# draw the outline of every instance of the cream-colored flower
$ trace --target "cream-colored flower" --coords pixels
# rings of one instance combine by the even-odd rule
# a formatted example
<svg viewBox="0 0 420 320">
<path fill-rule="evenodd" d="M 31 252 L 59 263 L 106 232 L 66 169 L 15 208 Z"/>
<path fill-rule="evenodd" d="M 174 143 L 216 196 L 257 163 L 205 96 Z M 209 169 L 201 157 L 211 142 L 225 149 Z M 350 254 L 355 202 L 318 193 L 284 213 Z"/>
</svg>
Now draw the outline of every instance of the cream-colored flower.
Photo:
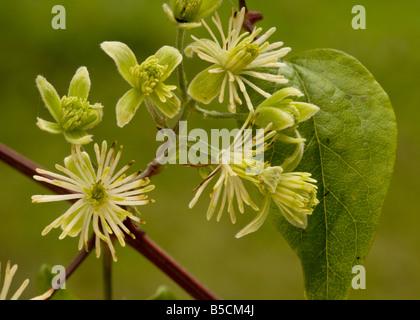
<svg viewBox="0 0 420 320">
<path fill-rule="evenodd" d="M 97 144 L 94 145 L 98 166 L 95 170 L 89 156 L 86 152 L 82 152 L 80 146 L 72 146 L 72 154 L 64 160 L 65 166 L 56 165 L 56 168 L 67 176 L 40 169 L 36 169 L 40 175 L 34 175 L 34 179 L 64 188 L 72 192 L 64 195 L 36 195 L 31 198 L 34 203 L 49 202 L 67 200 L 72 200 L 76 201 L 66 212 L 44 229 L 42 235 L 46 234 L 54 228 L 61 227 L 63 231 L 59 238 L 62 239 L 68 235 L 74 237 L 80 234 L 79 245 L 79 251 L 83 246 L 87 247 L 91 220 L 96 238 L 96 256 L 100 257 L 100 240 L 104 241 L 109 247 L 114 259 L 117 259 L 110 235 L 114 234 L 122 246 L 125 246 L 124 232 L 134 238 L 123 222 L 127 218 L 137 222 L 142 222 L 139 218 L 122 207 L 144 205 L 154 201 L 148 199 L 145 193 L 154 189 L 154 185 L 149 185 L 149 179 L 138 179 L 139 172 L 126 176 L 125 171 L 131 167 L 133 161 L 116 172 L 117 167 L 122 151 L 122 147 L 115 153 L 115 143 L 107 154 L 107 144 L 104 140 L 101 150 Z"/>
<path fill-rule="evenodd" d="M 236 223 L 235 200 L 240 213 L 244 213 L 244 203 L 255 210 L 259 210 L 256 204 L 252 200 L 244 185 L 244 181 L 248 181 L 258 186 L 261 182 L 257 175 L 264 169 L 264 160 L 263 153 L 273 145 L 271 139 L 277 132 L 270 131 L 268 126 L 265 130 L 260 129 L 254 136 L 251 130 L 240 130 L 230 148 L 219 153 L 218 161 L 218 165 L 198 187 L 195 196 L 190 203 L 188 207 L 192 208 L 197 202 L 207 185 L 219 174 L 219 177 L 214 185 L 210 194 L 210 203 L 206 214 L 208 221 L 212 218 L 218 206 L 217 221 L 220 221 L 222 215 L 226 207 L 232 223 Z"/>
<path fill-rule="evenodd" d="M 236 236 L 238 238 L 242 237 L 259 229 L 266 219 L 269 213 L 271 201 L 273 201 L 287 221 L 296 227 L 306 230 L 307 224 L 307 216 L 312 214 L 314 207 L 320 202 L 316 197 L 317 191 L 316 180 L 312 178 L 310 173 L 304 172 L 284 172 L 281 166 L 267 167 L 260 176 L 263 186 L 262 190 L 264 197 L 262 208 L 252 222 L 239 232 Z"/>
<path fill-rule="evenodd" d="M 228 107 L 231 112 L 236 112 L 236 103 L 241 105 L 242 101 L 239 95 L 238 90 L 243 94 L 249 109 L 253 111 L 253 105 L 247 91 L 247 85 L 268 99 L 271 95 L 263 90 L 254 83 L 250 78 L 261 79 L 276 83 L 287 83 L 283 76 L 263 71 L 259 68 L 273 67 L 278 68 L 284 65 L 278 61 L 292 49 L 288 48 L 279 48 L 283 46 L 282 42 L 269 43 L 267 39 L 277 30 L 272 28 L 258 38 L 262 28 L 256 28 L 250 35 L 249 32 L 240 33 L 245 15 L 245 8 L 236 13 L 232 10 L 226 37 L 223 31 L 222 23 L 217 13 L 212 19 L 221 37 L 220 42 L 211 29 L 203 20 L 203 24 L 211 35 L 212 39 L 199 39 L 193 36 L 194 42 L 185 49 L 186 56 L 191 56 L 194 52 L 203 60 L 210 62 L 212 66 L 201 72 L 194 78 L 189 87 L 188 92 L 195 100 L 208 104 L 218 96 L 220 104 L 224 101 L 226 86 L 229 92 L 229 103 Z"/>
</svg>

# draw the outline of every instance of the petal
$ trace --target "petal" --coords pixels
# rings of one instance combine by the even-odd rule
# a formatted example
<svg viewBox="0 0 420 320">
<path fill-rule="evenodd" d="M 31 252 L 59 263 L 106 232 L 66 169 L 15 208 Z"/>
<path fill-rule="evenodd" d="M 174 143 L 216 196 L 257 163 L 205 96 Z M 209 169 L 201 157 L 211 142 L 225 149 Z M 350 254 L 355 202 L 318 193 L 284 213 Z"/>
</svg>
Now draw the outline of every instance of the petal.
<svg viewBox="0 0 420 320">
<path fill-rule="evenodd" d="M 83 176 L 86 172 L 86 168 L 81 167 L 82 164 L 78 158 L 76 158 L 77 165 L 77 167 L 75 163 L 72 154 L 64 159 L 64 163 L 66 168 L 74 174 L 81 179 L 85 180 Z M 82 159 L 88 170 L 90 171 L 92 175 L 94 175 L 94 171 L 91 162 L 91 160 L 88 153 L 85 152 L 81 152 Z M 80 168 L 83 172 L 83 174 L 81 174 L 78 168 Z"/>
<path fill-rule="evenodd" d="M 198 74 L 192 81 L 188 89 L 188 94 L 196 100 L 203 103 L 208 104 L 215 98 L 220 94 L 221 88 L 225 74 L 224 72 L 218 73 L 209 73 L 210 70 L 214 69 L 214 67 L 210 67 Z"/>
<path fill-rule="evenodd" d="M 61 101 L 54 87 L 42 76 L 38 76 L 36 79 L 36 83 L 39 91 L 44 102 L 47 108 L 57 123 L 60 121 L 62 109 L 61 105 Z"/>
<path fill-rule="evenodd" d="M 88 71 L 86 67 L 80 67 L 76 72 L 76 73 L 71 81 L 68 96 L 71 97 L 77 97 L 82 99 L 83 100 L 87 100 L 90 89 L 91 83 Z"/>
<path fill-rule="evenodd" d="M 166 101 L 164 102 L 163 103 L 155 93 L 151 93 L 148 98 L 153 101 L 154 104 L 158 107 L 161 112 L 167 116 L 167 117 L 172 118 L 179 112 L 181 103 L 177 96 L 173 94 L 172 97 L 166 97 Z"/>
<path fill-rule="evenodd" d="M 124 79 L 129 82 L 133 86 L 134 81 L 132 73 L 130 69 L 138 64 L 135 55 L 127 45 L 123 43 L 114 41 L 115 42 L 103 42 L 100 47 L 114 60 L 117 66 L 118 70 Z"/>
<path fill-rule="evenodd" d="M 181 29 L 185 30 L 189 30 L 200 27 L 202 26 L 201 22 L 189 22 L 187 23 L 179 23 L 178 26 Z"/>
<path fill-rule="evenodd" d="M 175 18 L 172 10 L 169 5 L 165 3 L 164 5 L 163 3 L 163 9 L 168 19 L 172 24 L 177 25 L 178 25 L 178 21 Z"/>
<path fill-rule="evenodd" d="M 199 11 L 196 17 L 197 22 L 198 21 L 213 13 L 219 7 L 222 2 L 222 0 L 203 0 Z"/>
<path fill-rule="evenodd" d="M 287 205 L 277 199 L 273 198 L 273 199 L 279 210 L 284 217 L 288 222 L 294 226 L 302 229 L 306 229 L 307 225 L 307 213 L 303 212 L 300 210 L 296 210 L 287 206 Z"/>
<path fill-rule="evenodd" d="M 263 205 L 261 209 L 257 215 L 251 223 L 250 223 L 234 236 L 237 238 L 240 238 L 250 233 L 257 231 L 262 225 L 265 221 L 268 215 L 270 207 L 271 201 L 271 197 L 268 195 L 266 195 Z"/>
<path fill-rule="evenodd" d="M 88 214 L 88 210 L 85 206 L 75 211 L 68 217 L 64 220 L 63 221 L 61 225 L 61 229 L 64 231 L 67 227 L 68 225 L 72 223 L 73 225 L 66 235 L 70 236 L 71 237 L 76 237 L 80 232 L 82 228 L 85 214 Z M 74 219 L 78 219 L 75 222 Z"/>
<path fill-rule="evenodd" d="M 181 62 L 183 58 L 181 54 L 178 49 L 175 48 L 170 46 L 164 46 L 156 52 L 155 56 L 158 60 L 158 63 L 163 66 L 168 66 L 165 72 L 161 77 L 160 81 L 162 81 L 162 82 L 168 78 L 174 70 Z"/>
<path fill-rule="evenodd" d="M 125 126 L 126 124 L 130 122 L 136 111 L 140 105 L 144 98 L 144 94 L 137 90 L 138 89 L 133 88 L 128 91 L 118 102 L 116 107 L 117 123 L 118 126 L 121 127 Z"/>
<path fill-rule="evenodd" d="M 65 137 L 68 142 L 75 145 L 82 145 L 90 143 L 92 140 L 92 135 L 87 134 L 85 131 L 81 130 L 74 130 L 72 131 L 65 131 L 64 134 Z"/>
<path fill-rule="evenodd" d="M 299 97 L 303 96 L 303 93 L 297 89 L 292 87 L 287 87 L 289 88 L 285 88 L 278 91 L 259 105 L 258 108 L 271 107 L 276 107 L 280 103 L 286 98 L 290 96 L 295 96 Z"/>
<path fill-rule="evenodd" d="M 59 134 L 63 132 L 63 131 L 60 125 L 56 123 L 46 121 L 40 118 L 37 118 L 37 125 L 40 129 L 53 134 Z"/>
<path fill-rule="evenodd" d="M 257 116 L 256 123 L 259 127 L 263 128 L 267 127 L 271 122 L 272 124 L 271 130 L 278 131 L 291 127 L 295 124 L 295 120 L 293 116 L 287 112 L 285 112 L 277 108 L 271 107 L 267 107 L 261 108 L 259 107 L 256 112 Z"/>
<path fill-rule="evenodd" d="M 309 119 L 317 113 L 320 109 L 319 107 L 313 104 L 301 102 L 295 102 L 291 103 L 299 110 L 299 113 L 298 122 L 302 122 L 307 120 Z"/>
<path fill-rule="evenodd" d="M 99 104 L 95 104 L 88 114 L 88 117 L 84 123 L 82 128 L 80 129 L 84 130 L 89 129 L 95 126 L 100 122 L 101 122 L 103 115 L 103 106 Z"/>
</svg>

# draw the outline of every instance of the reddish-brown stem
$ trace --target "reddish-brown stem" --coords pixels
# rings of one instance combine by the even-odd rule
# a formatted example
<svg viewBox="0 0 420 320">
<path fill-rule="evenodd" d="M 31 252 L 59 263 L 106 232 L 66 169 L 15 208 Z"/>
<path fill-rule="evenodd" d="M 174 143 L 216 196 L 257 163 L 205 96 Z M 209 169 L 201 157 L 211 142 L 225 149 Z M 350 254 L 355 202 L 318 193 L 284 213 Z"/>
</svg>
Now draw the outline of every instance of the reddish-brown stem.
<svg viewBox="0 0 420 320">
<path fill-rule="evenodd" d="M 245 8 L 245 18 L 243 24 L 243 29 L 251 33 L 254 29 L 255 27 L 254 26 L 257 22 L 262 20 L 263 19 L 263 15 L 259 12 L 255 11 L 249 11 L 247 6 L 246 4 L 246 0 L 239 0 L 239 9 Z"/>
<path fill-rule="evenodd" d="M 130 232 L 135 235 L 136 239 L 132 239 L 129 235 L 126 238 L 127 243 L 144 256 L 196 299 L 205 300 L 217 300 L 218 298 L 200 283 L 171 257 L 140 230 L 133 225 L 130 220 L 125 223 L 130 230 Z M 36 169 L 41 167 L 39 165 L 0 143 L 0 160 L 1 160 L 20 172 L 31 178 L 37 173 Z M 88 251 L 82 250 L 78 255 L 66 269 L 66 279 L 70 276 L 84 260 L 95 245 L 95 238 L 93 234 L 88 243 Z M 141 174 L 141 178 L 151 177 L 159 173 L 163 168 L 155 160 L 150 163 L 145 171 Z M 54 192 L 60 194 L 64 194 L 71 193 L 72 191 L 64 189 L 45 183 L 36 181 Z"/>
<path fill-rule="evenodd" d="M 88 244 L 86 250 L 81 250 L 71 263 L 69 265 L 66 269 L 66 281 L 73 273 L 81 264 L 89 254 L 91 251 L 95 246 L 95 237 L 96 236 L 92 235 L 88 242 Z M 51 299 L 51 298 L 57 290 L 58 289 L 52 289 L 54 290 L 50 297 L 47 299 Z"/>
<path fill-rule="evenodd" d="M 180 265 L 162 249 L 153 242 L 150 238 L 146 236 L 144 232 L 135 227 L 129 219 L 125 224 L 134 235 L 135 235 L 136 239 L 126 237 L 126 242 L 132 247 L 147 258 L 150 261 L 179 285 L 194 298 L 198 300 L 218 300 L 218 298 L 206 288 L 191 275 Z"/>
</svg>

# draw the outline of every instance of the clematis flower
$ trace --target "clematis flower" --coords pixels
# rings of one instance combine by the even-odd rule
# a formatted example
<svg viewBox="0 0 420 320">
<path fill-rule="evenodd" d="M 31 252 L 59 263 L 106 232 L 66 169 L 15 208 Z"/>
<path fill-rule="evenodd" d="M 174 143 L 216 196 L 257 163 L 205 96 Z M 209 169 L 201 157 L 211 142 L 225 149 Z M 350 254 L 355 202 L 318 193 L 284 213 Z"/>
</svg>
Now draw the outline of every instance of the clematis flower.
<svg viewBox="0 0 420 320">
<path fill-rule="evenodd" d="M 282 48 L 283 42 L 268 43 L 267 39 L 277 30 L 272 28 L 258 38 L 262 30 L 256 27 L 250 35 L 249 32 L 240 33 L 245 15 L 245 7 L 242 10 L 236 13 L 232 11 L 227 32 L 225 36 L 220 18 L 217 13 L 212 19 L 221 37 L 220 42 L 211 29 L 203 20 L 203 24 L 207 29 L 212 39 L 199 39 L 193 36 L 194 42 L 185 48 L 186 55 L 190 57 L 195 53 L 203 60 L 210 62 L 211 66 L 197 75 L 192 81 L 188 90 L 189 95 L 198 101 L 207 104 L 211 102 L 218 96 L 220 103 L 224 102 L 226 87 L 229 93 L 229 101 L 228 108 L 232 113 L 236 112 L 236 104 L 242 105 L 242 101 L 239 95 L 238 88 L 243 95 L 249 110 L 253 112 L 253 105 L 247 91 L 248 86 L 268 99 L 271 95 L 253 83 L 252 78 L 282 84 L 288 81 L 281 75 L 262 71 L 261 68 L 272 67 L 278 68 L 285 65 L 277 61 L 292 49 Z"/>
<path fill-rule="evenodd" d="M 155 106 L 165 115 L 170 118 L 174 117 L 178 112 L 180 108 L 180 101 L 172 91 L 176 89 L 176 86 L 168 85 L 163 83 L 167 79 L 182 60 L 182 56 L 177 49 L 169 46 L 165 46 L 160 49 L 153 55 L 146 59 L 143 63 L 139 64 L 134 54 L 126 44 L 119 42 L 103 42 L 100 47 L 114 60 L 121 75 L 132 87 L 118 102 L 116 107 L 117 121 L 118 126 L 122 127 L 131 121 L 138 108 L 144 100 L 146 104 Z"/>
<path fill-rule="evenodd" d="M 266 127 L 270 122 L 272 125 L 272 129 L 278 131 L 294 127 L 298 124 L 309 119 L 319 111 L 319 107 L 313 104 L 302 102 L 297 102 L 290 98 L 291 96 L 302 97 L 303 93 L 297 89 L 292 87 L 285 88 L 278 91 L 259 105 L 256 110 L 256 124 L 261 127 Z"/>
<path fill-rule="evenodd" d="M 264 168 L 264 159 L 260 157 L 267 150 L 272 146 L 271 138 L 277 133 L 268 127 L 264 130 L 260 130 L 256 135 L 251 136 L 251 130 L 243 134 L 243 139 L 239 140 L 239 133 L 230 147 L 230 148 L 221 152 L 218 160 L 219 164 L 196 189 L 196 193 L 189 205 L 190 209 L 194 206 L 209 183 L 218 175 L 218 178 L 211 191 L 210 196 L 211 200 L 206 215 L 207 219 L 210 220 L 219 206 L 217 220 L 219 222 L 226 207 L 232 223 L 236 223 L 235 202 L 235 198 L 240 213 L 244 214 L 244 203 L 255 210 L 259 210 L 256 204 L 252 200 L 244 185 L 243 181 L 248 181 L 255 185 L 260 184 L 257 173 Z M 253 151 L 246 153 L 248 142 Z M 237 148 L 239 144 L 242 148 Z"/>
<path fill-rule="evenodd" d="M 263 184 L 263 191 L 264 199 L 261 209 L 253 221 L 240 231 L 236 236 L 236 238 L 242 237 L 259 229 L 268 216 L 271 202 L 275 204 L 286 219 L 290 223 L 294 226 L 305 230 L 307 226 L 307 216 L 312 214 L 314 207 L 320 202 L 316 197 L 317 191 L 316 180 L 312 178 L 310 173 L 302 172 L 284 172 L 281 166 L 266 168 L 260 176 Z"/>
<path fill-rule="evenodd" d="M 60 99 L 54 87 L 42 76 L 37 76 L 36 83 L 45 105 L 56 122 L 51 122 L 38 118 L 37 125 L 39 128 L 53 134 L 63 134 L 67 141 L 75 145 L 86 144 L 92 141 L 92 136 L 85 132 L 99 123 L 102 119 L 103 112 L 102 105 L 97 103 L 92 106 L 87 100 L 91 84 L 88 71 L 85 67 L 81 67 L 77 71 L 70 84 L 68 96 L 64 96 Z"/>
<path fill-rule="evenodd" d="M 218 8 L 222 1 L 223 0 L 170 0 L 170 7 L 166 2 L 163 6 L 163 9 L 167 16 L 168 20 L 179 28 L 186 30 L 196 28 L 202 26 L 200 20 L 211 14 Z"/>
<path fill-rule="evenodd" d="M 59 165 L 55 167 L 65 175 L 58 174 L 41 169 L 37 169 L 38 173 L 43 175 L 35 175 L 34 179 L 70 190 L 72 193 L 61 195 L 35 195 L 31 198 L 33 203 L 38 203 L 68 200 L 76 201 L 67 211 L 44 229 L 41 235 L 45 235 L 55 228 L 61 227 L 63 231 L 58 239 L 62 239 L 68 235 L 74 237 L 80 234 L 79 243 L 79 250 L 81 250 L 84 244 L 87 249 L 91 220 L 96 240 L 96 256 L 100 257 L 100 240 L 104 241 L 108 246 L 116 262 L 117 258 L 110 236 L 113 233 L 123 247 L 125 245 L 124 232 L 134 238 L 123 222 L 128 218 L 137 222 L 142 222 L 139 218 L 121 206 L 137 206 L 152 203 L 145 194 L 154 189 L 154 185 L 149 185 L 149 179 L 138 179 L 139 172 L 127 176 L 124 172 L 130 168 L 134 160 L 116 172 L 117 166 L 121 156 L 122 146 L 116 154 L 115 143 L 107 153 L 107 144 L 104 140 L 101 150 L 95 143 L 96 159 L 98 166 L 95 171 L 89 156 L 86 152 L 82 152 L 80 146 L 72 146 L 72 154 L 64 160 L 65 167 Z"/>
</svg>

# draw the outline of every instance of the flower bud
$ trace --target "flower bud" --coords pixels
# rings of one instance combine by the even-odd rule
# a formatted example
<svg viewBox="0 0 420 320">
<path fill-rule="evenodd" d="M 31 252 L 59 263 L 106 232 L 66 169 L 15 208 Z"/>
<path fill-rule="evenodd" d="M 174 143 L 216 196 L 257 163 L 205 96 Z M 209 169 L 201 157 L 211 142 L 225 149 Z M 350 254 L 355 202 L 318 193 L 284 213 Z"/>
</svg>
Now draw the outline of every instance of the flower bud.
<svg viewBox="0 0 420 320">
<path fill-rule="evenodd" d="M 171 0 L 169 5 L 165 3 L 163 6 L 163 9 L 167 17 L 170 22 L 178 27 L 178 28 L 186 30 L 196 28 L 201 26 L 200 20 L 211 14 L 218 8 L 222 1 L 223 0 Z"/>
<path fill-rule="evenodd" d="M 269 123 L 273 123 L 272 130 L 280 131 L 285 129 L 294 127 L 299 123 L 307 120 L 313 116 L 319 111 L 319 107 L 309 103 L 297 102 L 287 97 L 293 96 L 302 97 L 303 95 L 297 88 L 283 88 L 266 100 L 258 107 L 256 111 L 257 117 L 256 124 L 261 127 L 266 127 Z"/>
<path fill-rule="evenodd" d="M 61 101 L 62 105 L 62 112 L 61 125 L 64 130 L 65 131 L 82 130 L 87 129 L 92 127 L 100 121 L 102 117 L 102 107 L 98 105 L 92 106 L 85 100 L 75 97 L 68 97 L 64 96 Z"/>
<path fill-rule="evenodd" d="M 198 13 L 202 4 L 203 0 L 176 0 L 173 9 L 173 13 L 176 20 L 181 23 L 192 22 L 194 21 L 195 17 Z"/>
</svg>

